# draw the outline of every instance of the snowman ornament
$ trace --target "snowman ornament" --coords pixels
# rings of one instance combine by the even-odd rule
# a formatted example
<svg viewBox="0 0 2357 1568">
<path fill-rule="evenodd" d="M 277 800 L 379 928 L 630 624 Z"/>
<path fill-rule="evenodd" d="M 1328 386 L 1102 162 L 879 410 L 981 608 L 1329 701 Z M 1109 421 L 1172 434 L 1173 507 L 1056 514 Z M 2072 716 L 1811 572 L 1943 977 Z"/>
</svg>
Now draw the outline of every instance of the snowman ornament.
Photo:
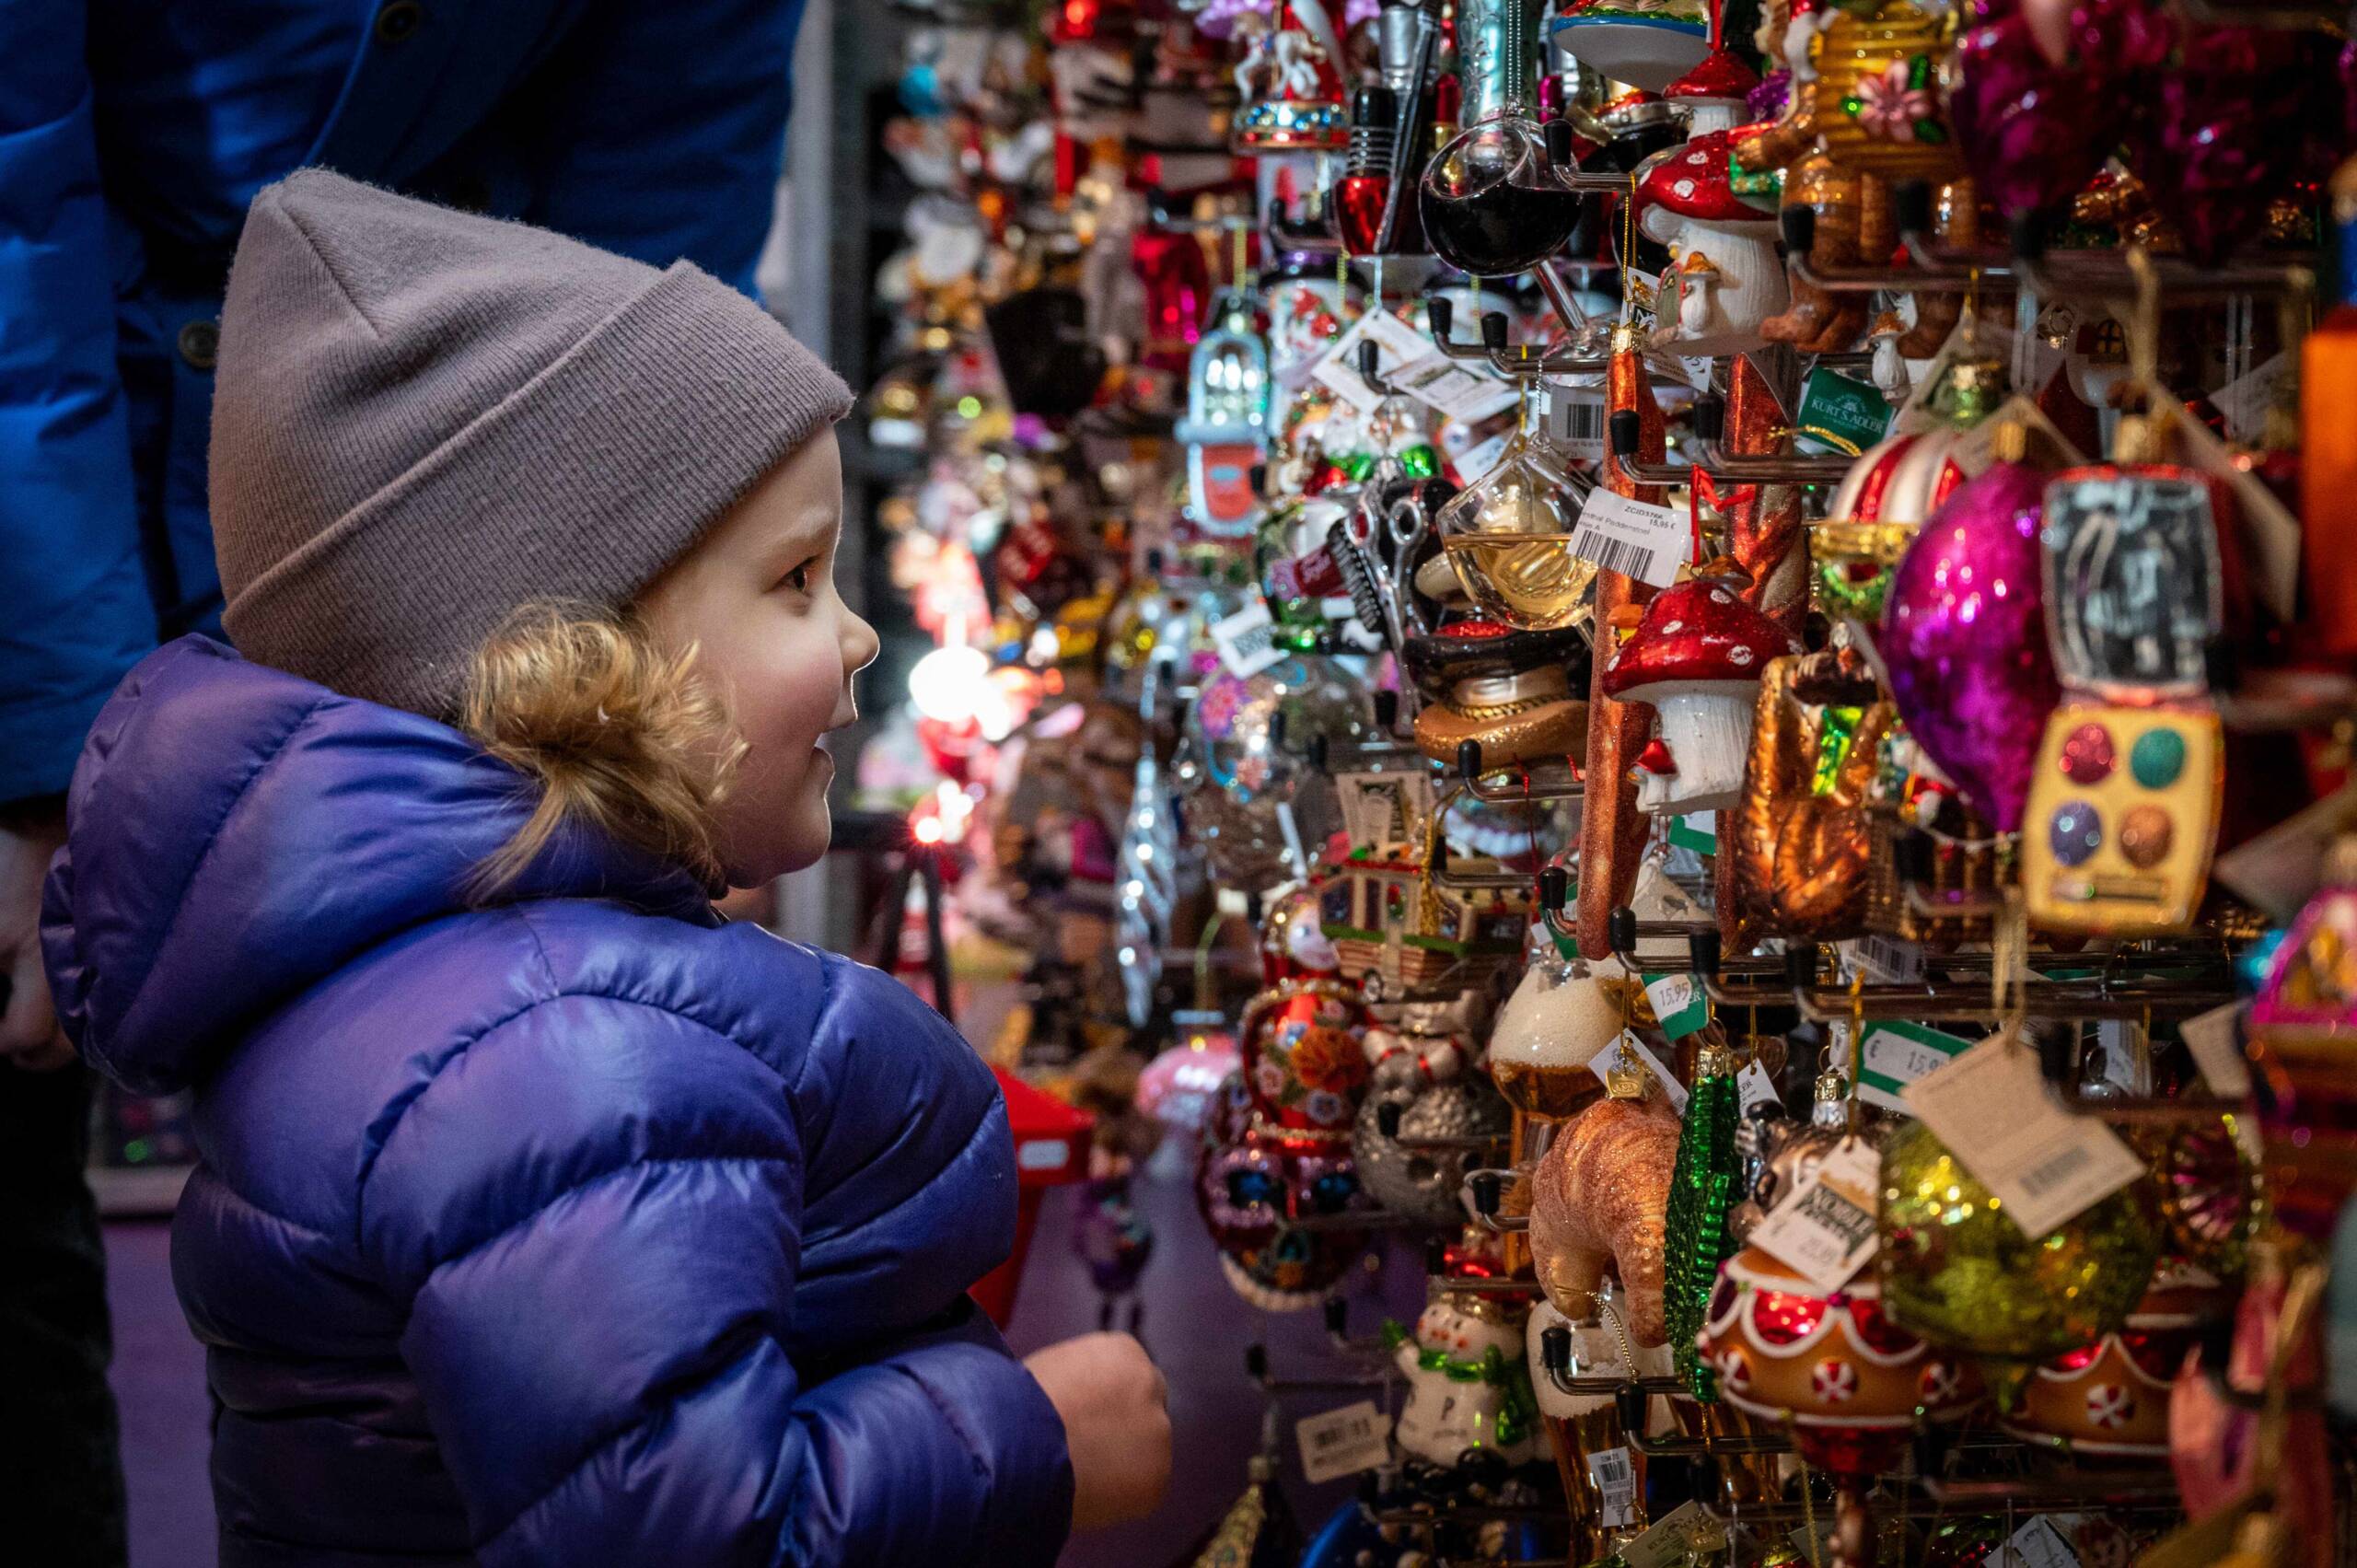
<svg viewBox="0 0 2357 1568">
<path fill-rule="evenodd" d="M 1525 1354 L 1524 1309 L 1494 1297 L 1444 1291 L 1436 1295 L 1418 1320 L 1412 1338 L 1400 1332 L 1395 1358 L 1408 1383 L 1406 1402 L 1395 1431 L 1402 1454 L 1443 1469 L 1456 1469 L 1470 1452 L 1485 1450 L 1515 1466 L 1538 1455 L 1540 1431 Z"/>
</svg>

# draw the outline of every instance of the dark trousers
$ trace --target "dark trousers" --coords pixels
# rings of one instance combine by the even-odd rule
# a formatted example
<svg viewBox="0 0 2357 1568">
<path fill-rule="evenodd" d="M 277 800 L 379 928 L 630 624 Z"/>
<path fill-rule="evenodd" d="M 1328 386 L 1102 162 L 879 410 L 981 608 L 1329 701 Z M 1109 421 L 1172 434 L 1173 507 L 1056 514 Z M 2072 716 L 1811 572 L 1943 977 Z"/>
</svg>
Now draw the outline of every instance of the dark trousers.
<svg viewBox="0 0 2357 1568">
<path fill-rule="evenodd" d="M 79 1063 L 53 1072 L 33 1073 L 0 1065 L 0 1557 L 51 1568 L 122 1568 L 127 1560 L 117 1411 L 106 1376 L 112 1350 L 99 1220 L 85 1175 L 93 1079 Z"/>
</svg>

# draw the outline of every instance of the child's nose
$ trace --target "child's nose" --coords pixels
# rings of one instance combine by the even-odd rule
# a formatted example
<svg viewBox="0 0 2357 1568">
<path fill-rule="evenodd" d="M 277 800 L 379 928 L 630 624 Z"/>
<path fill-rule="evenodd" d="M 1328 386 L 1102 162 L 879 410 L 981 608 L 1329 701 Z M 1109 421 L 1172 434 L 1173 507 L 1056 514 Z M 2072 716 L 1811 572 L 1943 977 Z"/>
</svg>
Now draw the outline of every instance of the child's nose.
<svg viewBox="0 0 2357 1568">
<path fill-rule="evenodd" d="M 872 625 L 856 613 L 847 611 L 848 623 L 842 640 L 843 665 L 847 676 L 854 674 L 875 661 L 880 651 L 880 639 Z"/>
</svg>

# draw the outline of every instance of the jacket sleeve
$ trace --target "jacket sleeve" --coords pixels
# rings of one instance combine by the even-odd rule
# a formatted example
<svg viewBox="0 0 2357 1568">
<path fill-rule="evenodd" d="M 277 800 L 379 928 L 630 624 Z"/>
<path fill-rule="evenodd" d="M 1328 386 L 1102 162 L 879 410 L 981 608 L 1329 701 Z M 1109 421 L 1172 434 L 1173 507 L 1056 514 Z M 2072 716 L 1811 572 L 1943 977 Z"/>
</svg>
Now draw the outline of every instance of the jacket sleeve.
<svg viewBox="0 0 2357 1568">
<path fill-rule="evenodd" d="M 970 1307 L 884 1339 L 847 1366 L 804 1367 L 791 1350 L 804 1214 L 805 1142 L 778 1070 L 714 1029 L 664 1008 L 602 996 L 561 996 L 530 1006 L 433 1063 L 421 1087 L 384 1115 L 358 1192 L 363 1253 L 412 1305 L 401 1342 L 487 1568 L 555 1562 L 922 1565 L 1051 1563 L 1069 1516 L 1069 1480 L 1058 1419 L 1038 1385 Z M 1005 1136 L 985 1114 L 970 1137 Z"/>
<path fill-rule="evenodd" d="M 156 645 L 157 621 L 145 580 L 131 473 L 128 427 L 118 375 L 113 275 L 92 121 L 92 88 L 85 64 L 86 8 L 83 0 L 50 0 L 44 4 L 0 6 L 0 601 L 8 610 L 0 620 L 0 802 L 64 789 L 88 725 L 122 675 Z"/>
<path fill-rule="evenodd" d="M 656 6 L 640 0 L 596 0 L 524 93 L 519 133 L 531 152 L 536 197 L 521 215 L 527 220 L 660 266 L 684 257 L 749 295 L 773 210 L 790 108 L 793 52 L 804 0 L 698 0 Z"/>
</svg>

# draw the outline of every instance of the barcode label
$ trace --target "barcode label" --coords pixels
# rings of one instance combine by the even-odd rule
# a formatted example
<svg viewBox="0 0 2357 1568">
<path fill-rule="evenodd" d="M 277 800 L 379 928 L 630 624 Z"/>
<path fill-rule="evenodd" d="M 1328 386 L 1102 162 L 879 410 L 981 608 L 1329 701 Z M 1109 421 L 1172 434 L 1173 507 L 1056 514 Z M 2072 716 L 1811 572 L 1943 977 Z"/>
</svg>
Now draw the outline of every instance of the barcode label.
<svg viewBox="0 0 2357 1568">
<path fill-rule="evenodd" d="M 2021 1185 L 2032 1197 L 2042 1197 L 2078 1172 L 2093 1156 L 2087 1147 L 2073 1144 L 2064 1146 L 2040 1163 L 2022 1172 L 2018 1179 Z"/>
<path fill-rule="evenodd" d="M 1844 960 L 1846 971 L 1863 970 L 1868 978 L 1888 982 L 1910 983 L 1922 980 L 1925 971 L 1922 946 L 1877 935 L 1870 935 L 1840 942 L 1837 948 Z"/>
<path fill-rule="evenodd" d="M 1314 1486 L 1381 1465 L 1388 1460 L 1390 1419 L 1371 1401 L 1363 1401 L 1307 1417 L 1297 1423 L 1296 1434 L 1305 1477 Z"/>
<path fill-rule="evenodd" d="M 2041 1074 L 2037 1056 L 2024 1045 L 2003 1035 L 1991 1037 L 1903 1088 L 1904 1103 L 1989 1191 L 2026 1237 L 2039 1239 L 2147 1173 L 2142 1160 L 2100 1120 L 2074 1114 L 2057 1100 Z"/>
<path fill-rule="evenodd" d="M 1599 390 L 1555 388 L 1549 391 L 1549 432 L 1553 443 L 1567 458 L 1576 461 L 1599 461 L 1605 457 L 1608 424 L 1606 403 Z"/>
<path fill-rule="evenodd" d="M 1640 580 L 1650 581 L 1658 571 L 1655 551 L 1617 540 L 1595 530 L 1583 529 L 1574 536 L 1572 548 L 1574 556 L 1590 562 L 1605 570 L 1616 572 Z M 1674 563 L 1670 575 L 1674 578 Z"/>
<path fill-rule="evenodd" d="M 1620 1527 L 1632 1522 L 1635 1484 L 1632 1461 L 1628 1447 L 1616 1447 L 1589 1454 L 1585 1465 L 1600 1501 L 1602 1527 Z"/>
<path fill-rule="evenodd" d="M 1592 491 L 1583 505 L 1572 542 L 1572 553 L 1578 558 L 1658 587 L 1670 587 L 1687 552 L 1690 530 L 1684 515 L 1671 508 L 1637 501 L 1600 487 Z"/>
</svg>

